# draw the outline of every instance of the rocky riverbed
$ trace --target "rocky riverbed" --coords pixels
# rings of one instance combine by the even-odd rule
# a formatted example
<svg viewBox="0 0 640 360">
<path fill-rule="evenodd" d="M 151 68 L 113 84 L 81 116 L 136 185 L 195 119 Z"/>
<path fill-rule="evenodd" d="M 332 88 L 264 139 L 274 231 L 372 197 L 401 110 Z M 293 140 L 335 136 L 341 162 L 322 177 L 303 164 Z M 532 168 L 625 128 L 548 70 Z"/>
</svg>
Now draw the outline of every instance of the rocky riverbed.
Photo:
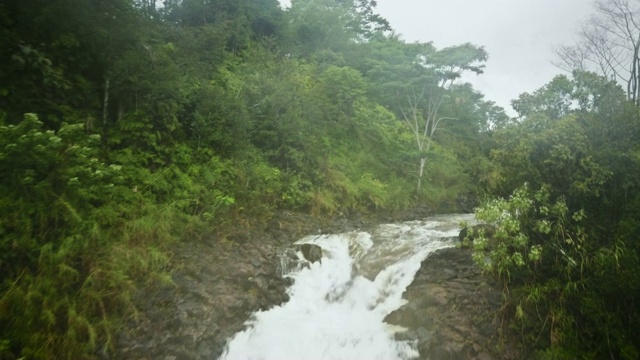
<svg viewBox="0 0 640 360">
<path fill-rule="evenodd" d="M 235 231 L 227 234 L 223 238 L 213 237 L 207 240 L 187 241 L 176 247 L 172 261 L 174 286 L 155 291 L 139 293 L 134 300 L 140 311 L 137 317 L 129 321 L 118 340 L 118 350 L 114 359 L 160 359 L 164 360 L 215 359 L 221 355 L 228 338 L 243 329 L 243 324 L 253 312 L 270 308 L 289 300 L 286 291 L 291 279 L 281 277 L 279 257 L 283 249 L 307 234 L 343 232 L 371 226 L 375 221 L 357 216 L 338 218 L 325 222 L 304 214 L 282 211 L 274 216 L 270 222 L 258 230 L 256 226 L 237 226 Z"/>
<path fill-rule="evenodd" d="M 323 222 L 306 215 L 288 212 L 280 212 L 260 231 L 240 226 L 238 231 L 227 235 L 224 239 L 201 240 L 182 243 L 175 251 L 172 262 L 174 287 L 138 294 L 135 300 L 140 310 L 139 316 L 129 322 L 118 340 L 118 351 L 113 358 L 119 359 L 216 359 L 221 355 L 227 340 L 234 334 L 242 330 L 245 322 L 253 312 L 270 308 L 289 300 L 286 291 L 290 281 L 282 277 L 278 255 L 289 246 L 304 235 L 322 233 L 338 233 L 358 229 L 366 229 L 378 223 L 400 221 L 430 216 L 429 210 L 423 209 L 389 217 L 370 219 L 354 215 Z M 501 328 L 493 317 L 500 306 L 500 292 L 480 275 L 472 263 L 468 250 L 446 249 L 435 253 L 423 262 L 415 280 L 403 295 L 410 303 L 388 316 L 388 322 L 407 327 L 408 331 L 398 336 L 418 340 L 421 357 L 435 359 L 513 359 L 513 351 L 499 336 Z"/>
<path fill-rule="evenodd" d="M 480 360 L 503 359 L 520 359 L 508 332 L 498 316 L 501 305 L 501 292 L 493 282 L 487 280 L 480 272 L 471 259 L 471 253 L 469 249 L 447 248 L 435 252 L 422 262 L 421 267 L 412 283 L 407 289 L 403 296 L 409 303 L 388 315 L 385 320 L 389 323 L 405 327 L 408 331 L 397 334 L 400 339 L 418 340 L 418 349 L 422 359 Z"/>
</svg>

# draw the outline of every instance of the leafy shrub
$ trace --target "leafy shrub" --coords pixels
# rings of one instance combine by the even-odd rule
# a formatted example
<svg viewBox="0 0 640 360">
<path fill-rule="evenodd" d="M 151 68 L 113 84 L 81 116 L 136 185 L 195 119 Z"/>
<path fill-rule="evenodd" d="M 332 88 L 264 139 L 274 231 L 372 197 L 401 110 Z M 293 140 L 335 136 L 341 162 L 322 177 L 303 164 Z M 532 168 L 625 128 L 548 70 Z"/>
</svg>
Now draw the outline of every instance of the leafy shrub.
<svg viewBox="0 0 640 360">
<path fill-rule="evenodd" d="M 115 346 L 114 334 L 123 318 L 136 312 L 130 297 L 140 284 L 167 286 L 171 281 L 166 274 L 167 258 L 164 247 L 181 236 L 191 221 L 178 205 L 150 206 L 142 191 L 135 191 L 128 181 L 129 168 L 124 165 L 110 165 L 99 161 L 99 137 L 85 134 L 83 124 L 63 124 L 57 132 L 43 130 L 43 125 L 34 114 L 27 114 L 20 124 L 0 127 L 0 290 L 0 357 L 9 359 L 20 357 L 38 359 L 71 358 L 92 358 L 98 349 L 113 350 Z"/>
<path fill-rule="evenodd" d="M 616 358 L 633 359 L 638 355 L 638 349 L 633 340 L 640 330 L 636 321 L 638 315 L 632 300 L 640 291 L 640 283 L 631 276 L 640 269 L 637 255 L 620 240 L 604 245 L 602 241 L 590 235 L 586 227 L 587 215 L 582 209 L 571 213 L 562 197 L 552 202 L 547 187 L 534 191 L 526 185 L 517 189 L 509 199 L 492 199 L 476 211 L 477 218 L 496 226 L 495 234 L 491 237 L 480 234 L 475 238 L 473 258 L 486 273 L 495 277 L 505 287 L 507 317 L 515 319 L 512 324 L 521 335 L 522 345 L 528 351 L 550 348 L 539 354 L 541 358 L 549 358 L 553 354 L 572 357 L 601 357 L 610 355 Z"/>
</svg>

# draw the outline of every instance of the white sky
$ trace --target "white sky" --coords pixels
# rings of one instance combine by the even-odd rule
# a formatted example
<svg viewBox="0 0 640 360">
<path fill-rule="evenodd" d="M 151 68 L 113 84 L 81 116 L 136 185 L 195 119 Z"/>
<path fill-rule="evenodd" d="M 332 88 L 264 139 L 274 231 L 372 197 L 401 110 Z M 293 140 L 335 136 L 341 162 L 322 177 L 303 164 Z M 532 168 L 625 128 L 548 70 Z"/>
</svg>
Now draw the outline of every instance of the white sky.
<svg viewBox="0 0 640 360">
<path fill-rule="evenodd" d="M 468 42 L 485 47 L 490 56 L 484 74 L 464 79 L 470 82 L 490 100 L 507 109 L 510 114 L 514 115 L 509 102 L 523 92 L 531 92 L 545 84 L 562 71 L 551 64 L 554 59 L 553 49 L 558 45 L 573 43 L 577 32 L 582 24 L 593 11 L 592 0 L 378 0 L 377 12 L 390 21 L 392 27 L 408 42 L 418 41 L 423 42 L 433 41 L 434 45 L 439 48 Z M 288 4 L 288 0 L 280 0 L 282 4 Z"/>
</svg>

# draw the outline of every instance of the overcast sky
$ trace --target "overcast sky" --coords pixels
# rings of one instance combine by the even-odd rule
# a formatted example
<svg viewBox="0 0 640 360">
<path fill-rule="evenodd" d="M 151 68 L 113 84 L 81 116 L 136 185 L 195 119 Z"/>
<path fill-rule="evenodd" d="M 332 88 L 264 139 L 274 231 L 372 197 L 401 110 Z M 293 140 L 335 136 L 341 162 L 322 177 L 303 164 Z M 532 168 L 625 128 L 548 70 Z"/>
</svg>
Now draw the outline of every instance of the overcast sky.
<svg viewBox="0 0 640 360">
<path fill-rule="evenodd" d="M 485 47 L 489 55 L 485 73 L 479 76 L 472 76 L 467 79 L 489 99 L 511 111 L 510 100 L 517 98 L 520 93 L 533 91 L 548 82 L 561 71 L 550 63 L 554 58 L 553 49 L 560 44 L 572 44 L 581 25 L 593 13 L 592 0 L 378 0 L 378 12 L 390 21 L 393 28 L 402 35 L 406 41 L 431 41 L 439 48 L 469 42 Z"/>
<path fill-rule="evenodd" d="M 510 105 L 510 100 L 517 98 L 519 94 L 535 90 L 548 82 L 561 71 L 550 63 L 554 58 L 553 50 L 556 45 L 573 43 L 577 32 L 582 24 L 593 11 L 592 0 L 378 0 L 377 12 L 390 21 L 393 28 L 408 42 L 418 41 L 423 42 L 431 41 L 439 48 L 468 42 L 485 47 L 489 54 L 489 58 L 484 75 L 466 78 L 489 99 L 504 107 L 513 115 Z M 280 0 L 284 5 L 289 3 L 285 0 Z"/>
</svg>

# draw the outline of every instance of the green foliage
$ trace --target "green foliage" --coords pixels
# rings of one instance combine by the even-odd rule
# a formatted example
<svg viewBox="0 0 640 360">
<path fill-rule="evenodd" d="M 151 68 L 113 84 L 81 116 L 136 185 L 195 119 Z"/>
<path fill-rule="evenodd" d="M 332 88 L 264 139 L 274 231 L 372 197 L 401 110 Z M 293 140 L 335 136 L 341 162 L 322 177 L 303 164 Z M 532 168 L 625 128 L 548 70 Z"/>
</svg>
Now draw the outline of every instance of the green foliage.
<svg viewBox="0 0 640 360">
<path fill-rule="evenodd" d="M 599 357 L 609 353 L 618 358 L 633 359 L 638 353 L 638 348 L 631 339 L 640 329 L 628 316 L 637 317 L 637 313 L 628 313 L 636 307 L 630 303 L 639 289 L 637 281 L 626 277 L 638 270 L 637 256 L 620 241 L 607 246 L 598 246 L 585 229 L 587 219 L 584 211 L 570 212 L 564 200 L 551 201 L 548 189 L 544 188 L 534 192 L 525 186 L 515 191 L 508 200 L 500 199 L 492 200 L 477 211 L 477 218 L 495 226 L 495 235 L 480 234 L 474 241 L 474 260 L 489 274 L 496 277 L 509 293 L 507 310 L 514 319 L 513 324 L 522 336 L 522 344 L 527 351 L 552 347 L 539 354 L 541 359 L 553 353 L 577 356 Z"/>
<path fill-rule="evenodd" d="M 518 99 L 512 102 L 514 108 L 521 117 L 531 114 L 544 112 L 546 116 L 552 119 L 556 119 L 564 117 L 570 112 L 570 108 L 572 104 L 572 98 L 573 84 L 565 75 L 559 75 L 553 79 L 550 83 L 546 85 L 532 94 L 525 93 L 520 95 Z"/>
<path fill-rule="evenodd" d="M 0 11 L 0 61 L 0 324 L 0 358 L 21 359 L 93 358 L 113 351 L 122 320 L 137 316 L 132 294 L 170 285 L 170 248 L 175 241 L 221 232 L 242 220 L 261 225 L 277 208 L 301 209 L 321 216 L 346 211 L 401 210 L 420 202 L 449 211 L 457 194 L 477 191 L 471 178 L 483 175 L 492 186 L 494 170 L 488 164 L 481 144 L 492 124 L 504 124 L 499 112 L 469 86 L 452 86 L 440 115 L 459 119 L 434 137 L 433 152 L 428 155 L 428 186 L 415 194 L 412 164 L 423 154 L 415 150 L 413 135 L 399 119 L 402 102 L 411 89 L 433 89 L 438 83 L 456 80 L 461 70 L 480 73 L 486 56 L 483 48 L 468 44 L 438 50 L 431 44 L 408 44 L 391 33 L 388 22 L 374 12 L 376 1 L 294 0 L 290 10 L 282 11 L 277 1 L 213 0 L 168 0 L 158 9 L 153 2 L 120 0 L 91 2 L 37 0 L 33 2 L 1 2 Z M 598 88 L 599 83 L 585 76 L 583 88 Z M 636 225 L 628 222 L 619 231 L 635 232 Z"/>
<path fill-rule="evenodd" d="M 354 103 L 362 99 L 366 92 L 366 83 L 362 76 L 357 70 L 346 67 L 329 66 L 320 77 L 320 83 L 327 99 L 331 103 L 336 107 L 340 114 L 347 115 L 352 115 L 354 112 Z M 335 117 L 340 116 L 337 113 Z"/>
<path fill-rule="evenodd" d="M 316 0 L 293 0 L 287 14 L 289 21 L 289 33 L 294 46 L 290 49 L 302 57 L 320 59 L 334 56 L 351 48 L 354 44 L 366 30 L 368 21 L 372 17 L 362 16 L 362 8 L 358 9 L 356 1 Z"/>
<path fill-rule="evenodd" d="M 597 196 L 599 190 L 611 175 L 611 171 L 594 160 L 595 151 L 586 135 L 585 130 L 576 117 L 568 116 L 550 123 L 546 117 L 532 117 L 527 119 L 520 125 L 506 128 L 496 135 L 500 147 L 492 151 L 492 157 L 511 175 L 506 185 L 509 190 L 516 184 L 527 181 L 538 186 L 542 184 L 549 184 L 555 196 L 562 194 L 568 195 L 571 199 L 587 201 L 589 196 L 593 195 Z"/>
<path fill-rule="evenodd" d="M 98 160 L 99 136 L 86 136 L 83 125 L 62 125 L 58 131 L 45 131 L 36 115 L 27 114 L 19 124 L 0 127 L 2 183 L 0 187 L 0 237 L 2 278 L 0 302 L 0 317 L 4 325 L 0 337 L 4 343 L 2 357 L 22 356 L 28 358 L 86 358 L 100 345 L 112 351 L 115 345 L 114 332 L 118 324 L 114 316 L 124 316 L 134 311 L 130 298 L 137 282 L 151 281 L 156 277 L 164 279 L 165 256 L 150 244 L 162 247 L 176 237 L 172 234 L 187 220 L 158 218 L 159 210 L 151 211 L 153 218 L 146 222 L 142 211 L 132 209 L 135 203 L 140 207 L 142 198 L 134 195 L 130 187 L 124 186 L 126 173 L 121 165 L 108 165 Z M 166 206 L 163 212 L 176 211 Z M 142 222 L 147 224 L 147 228 L 138 228 Z M 125 218 L 136 219 L 129 222 Z"/>
<path fill-rule="evenodd" d="M 283 200 L 283 194 L 282 175 L 281 170 L 269 165 L 257 155 L 250 153 L 248 158 L 240 160 L 235 166 L 235 170 L 236 174 L 235 179 L 236 185 L 235 189 L 240 208 L 249 217 L 260 218 L 264 219 L 269 217 L 280 205 Z"/>
<path fill-rule="evenodd" d="M 130 298 L 141 284 L 151 287 L 171 285 L 172 281 L 167 274 L 168 257 L 160 249 L 182 234 L 175 234 L 184 222 L 175 219 L 177 212 L 168 208 L 161 210 L 145 209 L 146 214 L 136 220 L 126 223 L 124 232 L 127 236 L 106 246 L 106 239 L 117 236 L 118 232 L 100 230 L 96 228 L 86 231 L 79 230 L 79 235 L 67 238 L 55 249 L 52 243 L 41 246 L 35 272 L 23 272 L 16 280 L 5 283 L 0 301 L 0 318 L 6 326 L 0 334 L 7 345 L 0 355 L 11 359 L 13 354 L 36 359 L 71 358 L 92 358 L 97 350 L 111 351 L 115 350 L 118 329 L 122 318 L 134 315 L 136 310 Z"/>
<path fill-rule="evenodd" d="M 463 165 L 452 151 L 444 148 L 436 144 L 427 158 L 425 168 L 426 185 L 419 194 L 425 203 L 438 209 L 439 211 L 448 212 L 456 211 L 455 206 L 455 200 L 458 195 L 467 191 L 472 188 L 468 176 L 462 167 Z"/>
<path fill-rule="evenodd" d="M 480 236 L 474 243 L 474 259 L 489 274 L 497 278 L 504 287 L 506 303 L 504 316 L 510 319 L 520 335 L 524 349 L 539 358 L 637 358 L 640 350 L 633 339 L 640 337 L 638 309 L 633 300 L 640 295 L 640 283 L 634 275 L 640 270 L 637 215 L 639 190 L 637 181 L 630 179 L 640 168 L 633 158 L 637 151 L 637 137 L 640 132 L 637 108 L 624 102 L 624 95 L 617 85 L 592 74 L 576 72 L 572 78 L 557 77 L 548 85 L 530 95 L 525 94 L 515 101 L 522 120 L 498 129 L 494 132 L 495 146 L 491 155 L 501 172 L 499 187 L 504 194 L 514 190 L 509 198 L 491 200 L 477 211 L 477 217 L 496 226 L 494 237 Z"/>
<path fill-rule="evenodd" d="M 2 183 L 0 190 L 0 234 L 4 235 L 1 244 L 2 255 L 0 266 L 4 278 L 18 275 L 22 266 L 29 267 L 38 257 L 38 248 L 57 239 L 73 234 L 73 229 L 95 219 L 85 215 L 109 202 L 120 201 L 118 181 L 120 167 L 101 163 L 97 157 L 99 136 L 85 136 L 82 124 L 71 125 L 63 124 L 58 132 L 42 130 L 42 124 L 34 114 L 27 114 L 21 124 L 0 127 L 0 143 L 3 147 L 0 156 L 0 168 Z M 107 223 L 115 219 L 107 218 L 99 220 Z"/>
</svg>

